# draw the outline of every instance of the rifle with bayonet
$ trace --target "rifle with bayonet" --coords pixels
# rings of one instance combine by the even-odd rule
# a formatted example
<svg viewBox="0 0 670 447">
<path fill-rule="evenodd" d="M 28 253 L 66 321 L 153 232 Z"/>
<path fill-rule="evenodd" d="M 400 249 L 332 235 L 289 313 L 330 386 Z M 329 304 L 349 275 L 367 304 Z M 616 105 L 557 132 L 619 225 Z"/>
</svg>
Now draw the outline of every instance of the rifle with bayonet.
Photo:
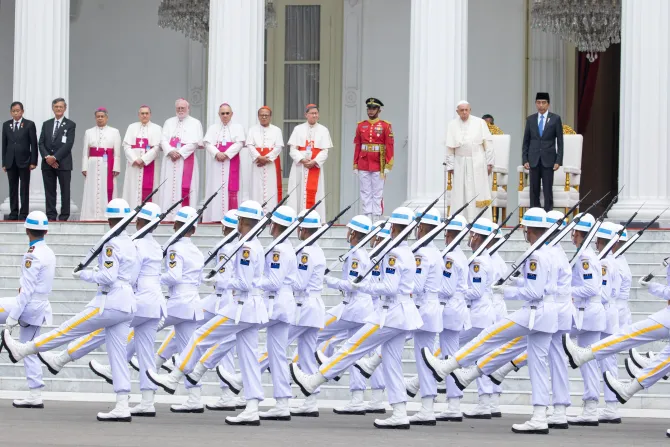
<svg viewBox="0 0 670 447">
<path fill-rule="evenodd" d="M 178 206 L 189 196 L 184 196 L 178 201 L 169 207 L 166 211 L 162 213 L 156 218 L 151 221 L 131 236 L 131 240 L 141 239 L 147 234 L 152 231 Z"/>
<path fill-rule="evenodd" d="M 316 209 L 319 204 L 325 199 L 327 195 L 318 201 L 303 214 L 299 216 L 276 238 L 271 242 L 265 250 L 264 253 L 266 255 L 272 251 L 278 244 L 280 244 L 286 240 L 304 220 L 307 215 L 312 211 Z"/>
<path fill-rule="evenodd" d="M 506 234 L 501 238 L 501 240 L 494 244 L 489 250 L 489 254 L 492 255 L 503 245 L 520 226 L 520 223 L 514 227 Z M 504 226 L 516 212 L 520 206 L 517 206 L 512 212 L 508 214 L 507 218 L 499 225 L 500 232 Z"/>
<path fill-rule="evenodd" d="M 438 225 L 434 228 L 428 233 L 420 239 L 415 242 L 411 247 L 411 251 L 415 253 L 421 248 L 425 246 L 431 242 L 435 238 L 446 228 L 456 215 L 457 215 L 469 206 L 478 196 L 478 194 L 469 201 L 463 205 L 453 214 Z"/>
<path fill-rule="evenodd" d="M 644 204 L 644 202 L 638 209 L 620 229 L 616 232 L 603 249 L 598 255 L 598 260 L 601 260 L 605 258 L 614 246 L 619 240 L 626 229 L 638 214 Z"/>
<path fill-rule="evenodd" d="M 452 251 L 455 247 L 459 245 L 463 239 L 467 236 L 470 230 L 474 224 L 488 209 L 488 205 L 483 208 L 473 220 L 473 221 L 467 224 L 445 248 L 441 253 L 441 258 L 445 256 Z"/>
<path fill-rule="evenodd" d="M 653 219 L 644 227 L 637 232 L 621 247 L 614 253 L 614 257 L 616 258 L 622 255 L 641 237 L 643 233 L 655 223 L 670 207 L 667 208 Z"/>
<path fill-rule="evenodd" d="M 332 227 L 332 225 L 354 205 L 360 199 L 356 199 L 356 200 L 342 210 L 332 219 L 325 225 L 319 228 L 307 239 L 301 242 L 295 250 L 296 255 L 300 253 L 304 248 L 311 245 L 315 242 Z"/>
</svg>

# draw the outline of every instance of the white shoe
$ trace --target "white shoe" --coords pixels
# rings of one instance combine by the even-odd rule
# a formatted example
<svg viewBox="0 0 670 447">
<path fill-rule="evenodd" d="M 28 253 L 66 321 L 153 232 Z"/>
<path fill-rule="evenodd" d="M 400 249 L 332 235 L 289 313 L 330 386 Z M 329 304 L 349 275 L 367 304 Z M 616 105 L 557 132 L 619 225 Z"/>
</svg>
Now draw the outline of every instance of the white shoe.
<svg viewBox="0 0 670 447">
<path fill-rule="evenodd" d="M 58 353 L 45 352 L 37 353 L 37 355 L 40 360 L 47 368 L 51 374 L 56 375 L 61 371 L 64 366 L 72 361 L 67 349 Z"/>
<path fill-rule="evenodd" d="M 644 355 L 639 353 L 634 347 L 629 350 L 630 359 L 640 370 L 644 369 L 651 365 L 656 356 L 653 352 L 649 351 Z M 668 374 L 663 377 L 664 380 L 668 380 Z M 625 360 L 628 362 L 628 359 Z"/>
<path fill-rule="evenodd" d="M 287 398 L 277 398 L 275 407 L 271 408 L 270 410 L 259 413 L 260 420 L 287 421 L 291 421 L 291 415 Z"/>
<path fill-rule="evenodd" d="M 547 418 L 548 428 L 553 429 L 568 429 L 569 427 L 566 414 L 566 405 L 553 405 L 553 414 Z"/>
<path fill-rule="evenodd" d="M 97 414 L 97 420 L 104 422 L 131 422 L 132 418 L 131 413 L 129 409 L 128 402 L 129 398 L 128 394 L 122 393 L 116 394 L 116 404 L 115 408 L 111 411 L 107 413 L 103 413 L 101 412 Z"/>
<path fill-rule="evenodd" d="M 160 374 L 156 372 L 152 371 L 146 371 L 146 374 L 150 381 L 163 389 L 168 393 L 172 395 L 174 394 L 179 384 L 182 380 L 183 376 L 183 372 L 176 368 L 171 373 L 167 374 Z"/>
<path fill-rule="evenodd" d="M 621 404 L 625 404 L 634 394 L 644 389 L 637 379 L 634 379 L 627 383 L 622 382 L 618 380 L 607 370 L 604 374 L 604 380 L 609 389 L 616 395 L 618 400 Z"/>
<path fill-rule="evenodd" d="M 354 415 L 366 415 L 366 405 L 363 396 L 364 392 L 360 390 L 352 391 L 352 398 L 345 406 L 341 407 L 334 408 L 333 411 L 335 414 Z"/>
<path fill-rule="evenodd" d="M 128 363 L 135 371 L 140 372 L 140 367 L 138 359 L 136 357 L 132 357 Z"/>
<path fill-rule="evenodd" d="M 436 426 L 436 418 L 433 409 L 434 398 L 432 397 L 425 397 L 421 399 L 422 405 L 419 411 L 411 416 L 409 418 L 410 425 L 415 425 Z"/>
<path fill-rule="evenodd" d="M 113 378 L 111 369 L 111 365 L 105 365 L 100 363 L 96 360 L 91 360 L 89 363 L 89 367 L 94 374 L 104 379 L 108 384 L 113 385 Z"/>
<path fill-rule="evenodd" d="M 315 357 L 318 364 L 320 366 L 329 361 L 330 359 L 326 354 L 321 351 L 321 349 L 317 349 L 315 353 Z"/>
<path fill-rule="evenodd" d="M 451 373 L 451 376 L 454 380 L 456 385 L 461 391 L 465 389 L 474 381 L 482 375 L 481 371 L 476 364 L 470 367 L 466 368 L 461 368 L 457 369 Z"/>
<path fill-rule="evenodd" d="M 247 401 L 246 409 L 243 412 L 236 416 L 229 416 L 225 418 L 226 424 L 231 425 L 237 425 L 260 426 L 260 419 L 258 409 L 258 399 L 251 399 Z"/>
<path fill-rule="evenodd" d="M 198 384 L 204 375 L 209 369 L 203 365 L 205 364 L 198 362 L 192 372 L 186 375 L 186 379 L 194 386 Z"/>
<path fill-rule="evenodd" d="M 564 350 L 568 358 L 569 363 L 572 368 L 575 369 L 591 360 L 595 358 L 594 354 L 590 347 L 586 348 L 582 348 L 575 344 L 568 334 L 563 334 L 563 338 L 562 338 Z"/>
<path fill-rule="evenodd" d="M 498 418 L 502 417 L 502 414 L 500 408 L 499 409 L 500 394 L 495 393 L 491 395 L 490 407 L 491 415 L 492 418 Z"/>
<path fill-rule="evenodd" d="M 635 362 L 630 358 L 626 358 L 624 361 L 624 365 L 627 373 L 630 377 L 631 379 L 635 379 L 641 375 L 642 370 L 636 366 Z"/>
<path fill-rule="evenodd" d="M 16 408 L 35 409 L 40 409 L 44 408 L 43 401 L 41 395 L 41 388 L 33 388 L 35 389 L 30 389 L 29 394 L 26 398 L 14 400 L 12 405 Z"/>
<path fill-rule="evenodd" d="M 235 411 L 237 408 L 237 398 L 233 392 L 228 388 L 222 389 L 222 395 L 217 402 L 211 405 L 207 403 L 206 407 L 208 410 L 217 411 Z"/>
<path fill-rule="evenodd" d="M 241 374 L 237 374 L 231 373 L 224 368 L 220 364 L 216 369 L 217 374 L 221 380 L 229 387 L 231 391 L 237 395 L 242 391 L 243 387 L 243 383 L 242 379 Z"/>
<path fill-rule="evenodd" d="M 598 409 L 598 419 L 599 423 L 620 424 L 621 422 L 621 418 L 618 412 L 618 402 L 606 402 L 606 407 L 602 409 Z"/>
<path fill-rule="evenodd" d="M 549 429 L 547 421 L 546 412 L 546 406 L 533 406 L 533 415 L 530 420 L 522 424 L 514 424 L 512 427 L 512 432 L 520 434 L 549 434 Z"/>
<path fill-rule="evenodd" d="M 323 375 L 319 372 L 309 375 L 303 372 L 295 363 L 291 363 L 289 370 L 296 385 L 298 385 L 304 395 L 308 397 L 319 388 L 318 387 L 327 381 Z"/>
<path fill-rule="evenodd" d="M 419 391 L 420 387 L 420 382 L 417 374 L 413 377 L 404 379 L 404 382 L 407 395 L 414 398 Z"/>
<path fill-rule="evenodd" d="M 478 403 L 474 409 L 469 412 L 463 412 L 463 417 L 471 419 L 491 419 L 491 394 L 483 394 L 479 396 Z"/>
<path fill-rule="evenodd" d="M 436 421 L 461 422 L 463 419 L 463 415 L 460 409 L 460 402 L 461 398 L 447 398 L 448 409 L 440 413 L 436 417 Z"/>
<path fill-rule="evenodd" d="M 376 352 L 370 356 L 365 356 L 359 359 L 354 365 L 366 379 L 370 378 L 376 369 L 382 362 L 382 358 Z"/>
<path fill-rule="evenodd" d="M 386 414 L 386 406 L 384 398 L 384 389 L 372 389 L 372 399 L 366 404 L 365 408 L 366 414 Z"/>
<path fill-rule="evenodd" d="M 410 421 L 407 415 L 406 410 L 406 404 L 403 402 L 391 405 L 393 406 L 393 413 L 391 417 L 384 419 L 375 419 L 374 423 L 374 427 L 382 429 L 405 429 L 405 430 L 410 428 Z"/>
<path fill-rule="evenodd" d="M 290 415 L 298 417 L 319 417 L 319 411 L 317 403 L 316 395 L 310 395 L 305 398 L 304 403 L 300 407 L 296 408 L 290 410 Z"/>
<path fill-rule="evenodd" d="M 141 402 L 137 405 L 130 409 L 131 416 L 144 417 L 156 417 L 156 411 L 154 405 L 154 400 L 155 392 L 152 390 L 143 390 L 142 393 Z"/>
<path fill-rule="evenodd" d="M 188 389 L 188 399 L 182 404 L 175 405 L 171 405 L 170 411 L 174 413 L 204 413 L 204 407 L 201 400 L 201 388 L 196 387 Z M 177 368 L 175 371 L 179 371 Z"/>
<path fill-rule="evenodd" d="M 519 369 L 510 361 L 488 376 L 493 383 L 497 385 L 501 385 L 504 380 L 509 373 L 513 371 L 518 371 Z"/>
<path fill-rule="evenodd" d="M 421 351 L 424 362 L 432 372 L 437 381 L 442 381 L 452 372 L 460 367 L 454 358 L 455 357 L 447 357 L 446 359 L 442 360 L 434 356 L 432 352 L 428 347 L 424 347 Z"/>
<path fill-rule="evenodd" d="M 236 408 L 239 409 L 245 409 L 247 404 L 247 403 L 246 399 L 242 396 L 238 396 L 237 398 L 236 396 Z"/>
<path fill-rule="evenodd" d="M 9 330 L 5 329 L 1 332 L 3 344 L 7 351 L 9 357 L 12 363 L 17 363 L 28 355 L 32 355 L 38 353 L 34 342 L 25 343 L 19 343 L 11 337 Z"/>
<path fill-rule="evenodd" d="M 589 401 L 584 401 L 583 406 L 582 414 L 578 416 L 569 416 L 567 419 L 569 425 L 582 426 L 598 426 L 599 424 L 598 420 L 597 405 L 598 402 L 593 400 L 587 400 Z"/>
</svg>

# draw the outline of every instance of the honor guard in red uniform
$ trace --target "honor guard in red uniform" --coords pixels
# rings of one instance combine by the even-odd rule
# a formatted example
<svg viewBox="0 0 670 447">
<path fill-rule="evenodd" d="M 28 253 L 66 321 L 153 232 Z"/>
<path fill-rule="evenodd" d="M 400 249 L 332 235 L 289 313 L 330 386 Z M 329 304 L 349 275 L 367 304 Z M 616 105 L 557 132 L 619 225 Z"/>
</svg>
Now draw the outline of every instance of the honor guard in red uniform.
<svg viewBox="0 0 670 447">
<path fill-rule="evenodd" d="M 394 137 L 390 122 L 378 119 L 383 103 L 378 99 L 369 97 L 366 101 L 368 119 L 358 123 L 354 140 L 355 148 L 353 165 L 354 173 L 358 174 L 359 178 L 360 194 L 363 212 L 374 221 L 379 219 L 383 212 L 383 189 L 386 176 L 393 167 L 394 147 Z"/>
</svg>

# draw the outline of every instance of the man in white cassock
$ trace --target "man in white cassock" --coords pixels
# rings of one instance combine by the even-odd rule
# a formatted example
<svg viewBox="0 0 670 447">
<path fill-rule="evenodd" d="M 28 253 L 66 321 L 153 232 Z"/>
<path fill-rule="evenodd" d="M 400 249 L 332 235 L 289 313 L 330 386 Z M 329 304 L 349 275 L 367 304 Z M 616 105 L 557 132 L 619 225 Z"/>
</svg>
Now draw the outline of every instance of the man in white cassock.
<svg viewBox="0 0 670 447">
<path fill-rule="evenodd" d="M 149 106 L 142 105 L 138 111 L 139 121 L 128 126 L 123 142 L 123 147 L 126 158 L 126 167 L 124 177 L 122 198 L 127 201 L 132 209 L 138 206 L 159 184 L 159 168 L 155 161 L 159 154 L 162 131 L 161 127 L 151 121 L 151 111 Z"/>
<path fill-rule="evenodd" d="M 186 197 L 181 206 L 189 206 L 198 207 L 198 167 L 194 151 L 203 143 L 203 133 L 202 126 L 199 120 L 189 116 L 190 104 L 184 99 L 178 99 L 175 104 L 176 116 L 168 119 L 164 122 L 160 146 L 164 156 L 162 161 L 160 183 L 167 179 L 159 191 L 159 206 L 165 210 L 183 197 Z M 174 221 L 175 210 L 165 220 Z"/>
<path fill-rule="evenodd" d="M 456 109 L 458 116 L 448 124 L 446 140 L 447 151 L 446 162 L 447 170 L 453 174 L 450 209 L 456 210 L 477 195 L 476 200 L 470 204 L 463 213 L 469 221 L 473 220 L 483 207 L 491 204 L 492 199 L 489 181 L 489 175 L 492 171 L 494 160 L 492 137 L 486 122 L 480 118 L 470 115 L 471 108 L 467 101 L 460 101 Z M 491 210 L 489 209 L 482 217 L 492 219 Z"/>
<path fill-rule="evenodd" d="M 121 137 L 119 131 L 115 128 L 107 126 L 108 118 L 107 108 L 101 107 L 95 110 L 96 127 L 86 130 L 83 143 L 82 173 L 85 178 L 80 220 L 85 221 L 106 221 L 105 214 L 107 203 L 116 196 L 116 178 L 120 172 Z"/>
<path fill-rule="evenodd" d="M 240 159 L 238 155 L 245 142 L 244 128 L 239 124 L 231 123 L 233 112 L 229 104 L 223 103 L 219 108 L 220 123 L 212 124 L 208 129 L 204 139 L 206 155 L 205 197 L 209 197 L 223 186 L 219 193 L 209 205 L 203 213 L 203 222 L 221 222 L 225 213 L 230 209 L 238 209 L 238 196 L 240 188 Z"/>
<path fill-rule="evenodd" d="M 263 106 L 258 111 L 259 124 L 252 126 L 249 130 L 246 142 L 246 148 L 252 161 L 250 176 L 250 199 L 262 204 L 267 202 L 264 211 L 271 211 L 282 198 L 282 188 L 281 153 L 284 145 L 282 132 L 280 128 L 271 124 L 272 111 L 269 107 Z"/>
<path fill-rule="evenodd" d="M 318 107 L 314 104 L 308 104 L 305 109 L 306 122 L 295 127 L 288 142 L 290 149 L 290 156 L 293 161 L 288 184 L 288 192 L 298 187 L 288 200 L 288 204 L 299 212 L 313 206 L 315 202 L 324 197 L 324 179 L 323 166 L 328 156 L 328 151 L 333 145 L 328 129 L 324 126 L 318 123 L 319 115 Z M 315 210 L 320 214 L 322 223 L 326 221 L 326 214 L 325 203 L 322 202 Z"/>
</svg>

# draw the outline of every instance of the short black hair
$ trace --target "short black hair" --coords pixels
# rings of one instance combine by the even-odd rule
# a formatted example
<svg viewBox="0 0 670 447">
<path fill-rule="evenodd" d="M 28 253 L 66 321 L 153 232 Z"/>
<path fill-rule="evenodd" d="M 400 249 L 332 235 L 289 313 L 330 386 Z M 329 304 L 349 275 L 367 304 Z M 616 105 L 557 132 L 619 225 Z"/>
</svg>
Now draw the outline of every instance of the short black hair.
<svg viewBox="0 0 670 447">
<path fill-rule="evenodd" d="M 67 104 L 64 98 L 60 97 L 58 97 L 52 101 L 52 106 L 58 104 L 56 103 L 63 102 L 67 107 Z"/>
<path fill-rule="evenodd" d="M 494 117 L 492 115 L 488 114 L 484 114 L 482 117 L 483 120 L 486 120 L 484 119 L 490 118 L 490 119 L 494 120 Z"/>
<path fill-rule="evenodd" d="M 47 234 L 47 230 L 27 229 L 28 234 L 33 237 L 40 238 L 42 238 Z"/>
<path fill-rule="evenodd" d="M 23 103 L 19 101 L 15 101 L 11 103 L 10 108 L 10 112 L 16 105 L 20 106 L 20 107 L 23 112 L 24 108 Z"/>
</svg>

